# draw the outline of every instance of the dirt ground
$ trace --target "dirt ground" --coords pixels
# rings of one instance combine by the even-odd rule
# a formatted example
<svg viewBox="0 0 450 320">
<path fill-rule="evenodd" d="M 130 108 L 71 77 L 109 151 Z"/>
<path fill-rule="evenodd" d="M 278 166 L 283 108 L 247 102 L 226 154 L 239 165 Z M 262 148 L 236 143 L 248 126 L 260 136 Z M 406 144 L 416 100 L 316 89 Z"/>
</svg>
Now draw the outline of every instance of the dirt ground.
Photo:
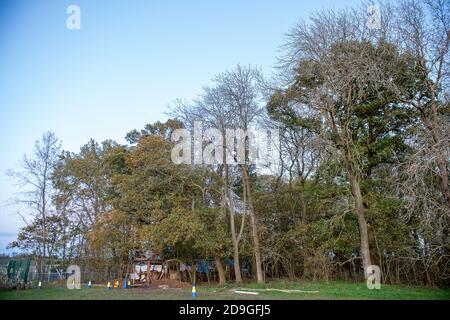
<svg viewBox="0 0 450 320">
<path fill-rule="evenodd" d="M 161 286 L 168 286 L 168 288 L 190 288 L 191 286 L 191 284 L 186 282 L 182 282 L 178 280 L 172 279 L 160 279 L 151 283 L 149 287 L 154 289 L 161 288 Z"/>
</svg>

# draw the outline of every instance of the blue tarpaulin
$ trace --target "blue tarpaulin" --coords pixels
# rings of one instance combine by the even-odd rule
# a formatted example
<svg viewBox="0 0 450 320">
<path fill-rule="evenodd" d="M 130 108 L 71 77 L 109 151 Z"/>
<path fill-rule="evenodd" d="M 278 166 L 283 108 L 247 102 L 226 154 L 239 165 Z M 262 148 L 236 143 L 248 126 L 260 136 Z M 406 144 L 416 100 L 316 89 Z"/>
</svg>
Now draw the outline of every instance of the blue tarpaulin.
<svg viewBox="0 0 450 320">
<path fill-rule="evenodd" d="M 203 260 L 197 263 L 197 272 L 202 273 L 208 273 L 209 267 L 208 262 Z"/>
</svg>

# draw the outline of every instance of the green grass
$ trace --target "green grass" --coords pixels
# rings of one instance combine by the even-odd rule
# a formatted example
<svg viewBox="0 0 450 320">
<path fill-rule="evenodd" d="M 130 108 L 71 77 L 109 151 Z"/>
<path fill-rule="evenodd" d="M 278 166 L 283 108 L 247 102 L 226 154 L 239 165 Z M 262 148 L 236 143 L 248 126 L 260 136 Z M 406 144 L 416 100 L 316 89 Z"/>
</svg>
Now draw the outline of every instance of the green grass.
<svg viewBox="0 0 450 320">
<path fill-rule="evenodd" d="M 450 299 L 450 288 L 443 289 L 397 285 L 382 285 L 381 290 L 369 290 L 364 283 L 355 283 L 335 281 L 329 283 L 319 282 L 290 282 L 276 281 L 264 285 L 256 284 L 247 284 L 237 287 L 231 284 L 225 287 L 197 286 L 198 300 L 251 299 L 374 299 L 393 299 L 397 300 L 410 299 L 430 300 L 435 299 Z M 12 291 L 0 292 L 0 300 L 16 299 L 79 300 L 112 300 L 116 299 L 129 300 L 141 300 L 149 299 L 153 300 L 164 299 L 191 299 L 191 289 L 116 289 L 108 290 L 102 287 L 95 287 L 90 289 L 70 290 L 64 287 L 45 287 L 41 289 L 31 289 L 19 291 Z M 256 289 L 274 288 L 279 289 L 293 289 L 309 291 L 319 291 L 319 293 L 289 293 L 273 291 L 258 291 L 259 295 L 254 296 L 233 293 L 236 288 L 249 291 Z"/>
</svg>

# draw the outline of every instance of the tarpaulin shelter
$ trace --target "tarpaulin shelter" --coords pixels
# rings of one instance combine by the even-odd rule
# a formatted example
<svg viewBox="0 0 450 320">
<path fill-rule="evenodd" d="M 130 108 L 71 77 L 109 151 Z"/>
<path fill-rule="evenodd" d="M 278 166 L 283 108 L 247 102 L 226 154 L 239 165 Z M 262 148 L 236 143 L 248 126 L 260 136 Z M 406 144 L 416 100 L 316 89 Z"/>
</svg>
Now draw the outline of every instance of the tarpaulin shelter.
<svg viewBox="0 0 450 320">
<path fill-rule="evenodd" d="M 22 284 L 20 283 L 26 284 L 28 283 L 28 279 L 31 261 L 31 258 L 24 258 L 20 259 L 15 259 L 9 260 L 7 267 L 7 274 L 8 280 L 14 284 Z"/>
</svg>

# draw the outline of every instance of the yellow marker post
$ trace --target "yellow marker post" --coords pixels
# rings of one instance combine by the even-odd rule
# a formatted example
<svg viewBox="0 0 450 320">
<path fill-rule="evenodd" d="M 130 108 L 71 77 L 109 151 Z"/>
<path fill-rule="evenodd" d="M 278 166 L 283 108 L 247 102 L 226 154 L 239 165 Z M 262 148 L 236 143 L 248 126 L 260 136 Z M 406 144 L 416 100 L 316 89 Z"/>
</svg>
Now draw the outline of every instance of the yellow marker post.
<svg viewBox="0 0 450 320">
<path fill-rule="evenodd" d="M 192 297 L 194 300 L 197 296 L 196 290 L 196 286 L 195 281 L 192 286 Z"/>
</svg>

